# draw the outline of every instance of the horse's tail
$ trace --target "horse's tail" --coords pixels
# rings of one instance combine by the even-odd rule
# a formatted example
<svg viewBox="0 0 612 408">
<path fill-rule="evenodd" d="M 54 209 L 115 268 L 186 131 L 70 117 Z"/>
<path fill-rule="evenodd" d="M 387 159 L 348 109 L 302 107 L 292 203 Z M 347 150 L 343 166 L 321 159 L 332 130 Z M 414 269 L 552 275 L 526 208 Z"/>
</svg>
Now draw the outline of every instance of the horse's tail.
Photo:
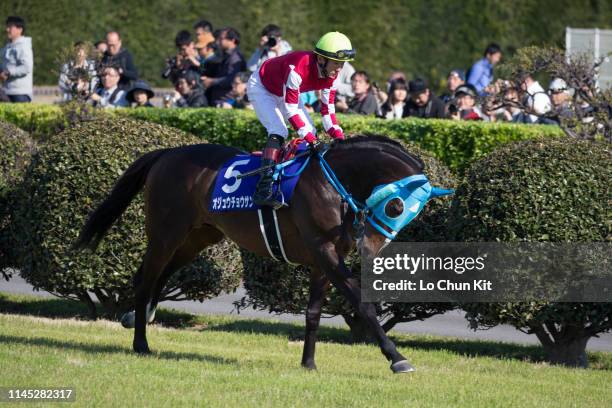
<svg viewBox="0 0 612 408">
<path fill-rule="evenodd" d="M 130 165 L 130 166 L 117 181 L 112 191 L 90 216 L 80 233 L 74 245 L 74 249 L 80 249 L 87 248 L 95 249 L 100 241 L 113 224 L 127 208 L 133 199 L 144 186 L 148 173 L 153 166 L 168 149 L 161 149 L 145 154 Z"/>
</svg>

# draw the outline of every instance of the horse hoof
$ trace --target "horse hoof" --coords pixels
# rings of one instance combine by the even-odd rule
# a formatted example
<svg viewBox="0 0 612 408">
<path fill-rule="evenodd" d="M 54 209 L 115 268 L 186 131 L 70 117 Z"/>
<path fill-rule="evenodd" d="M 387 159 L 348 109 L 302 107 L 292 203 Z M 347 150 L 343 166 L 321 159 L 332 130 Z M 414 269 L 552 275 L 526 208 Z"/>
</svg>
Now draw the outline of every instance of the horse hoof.
<svg viewBox="0 0 612 408">
<path fill-rule="evenodd" d="M 152 354 L 149 348 L 140 348 L 138 349 L 134 349 L 135 353 L 139 355 L 148 355 Z"/>
<path fill-rule="evenodd" d="M 151 352 L 149 348 L 147 343 L 141 344 L 143 343 L 139 344 L 134 343 L 133 348 L 134 351 L 138 354 L 142 355 L 146 355 L 151 354 Z"/>
<path fill-rule="evenodd" d="M 304 369 L 311 371 L 316 371 L 317 369 L 317 368 L 314 362 L 310 363 L 303 363 L 301 364 Z"/>
<path fill-rule="evenodd" d="M 406 360 L 402 360 L 391 364 L 391 369 L 395 374 L 413 372 L 417 370 Z"/>
<path fill-rule="evenodd" d="M 126 313 L 122 316 L 120 321 L 123 327 L 129 329 L 134 328 L 135 326 L 135 313 L 136 312 L 132 311 Z"/>
</svg>

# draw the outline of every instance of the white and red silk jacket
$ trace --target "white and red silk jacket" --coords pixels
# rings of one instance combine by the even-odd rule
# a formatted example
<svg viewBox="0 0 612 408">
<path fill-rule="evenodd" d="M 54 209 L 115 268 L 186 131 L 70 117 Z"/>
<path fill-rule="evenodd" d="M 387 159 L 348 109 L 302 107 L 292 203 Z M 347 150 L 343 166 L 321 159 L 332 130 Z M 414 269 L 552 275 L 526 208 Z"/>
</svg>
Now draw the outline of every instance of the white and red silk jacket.
<svg viewBox="0 0 612 408">
<path fill-rule="evenodd" d="M 336 90 L 334 86 L 335 78 L 320 78 L 315 54 L 311 51 L 297 51 L 267 60 L 260 67 L 259 72 L 262 83 L 269 92 L 280 97 L 284 96 L 284 100 L 289 122 L 299 136 L 310 142 L 314 141 L 314 137 L 300 115 L 300 110 L 298 106 L 300 92 L 306 92 L 316 90 L 321 90 L 321 111 L 323 127 L 332 138 L 343 138 L 343 133 L 336 120 L 334 102 Z"/>
</svg>

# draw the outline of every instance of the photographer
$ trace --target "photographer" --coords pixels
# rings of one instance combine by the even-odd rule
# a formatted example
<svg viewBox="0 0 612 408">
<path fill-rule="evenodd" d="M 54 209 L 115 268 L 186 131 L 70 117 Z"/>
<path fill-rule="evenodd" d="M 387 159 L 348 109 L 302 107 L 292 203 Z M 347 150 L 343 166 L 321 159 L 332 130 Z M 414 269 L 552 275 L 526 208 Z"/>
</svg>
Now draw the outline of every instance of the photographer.
<svg viewBox="0 0 612 408">
<path fill-rule="evenodd" d="M 292 49 L 291 45 L 286 41 L 282 39 L 282 32 L 280 27 L 273 24 L 269 24 L 261 31 L 260 45 L 254 52 L 249 59 L 247 63 L 247 67 L 251 72 L 255 72 L 266 59 L 284 55 L 293 50 Z"/>
<path fill-rule="evenodd" d="M 476 104 L 476 101 L 478 96 L 476 88 L 470 84 L 465 84 L 458 87 L 455 91 L 455 98 L 449 102 L 449 112 L 451 119 L 458 120 L 466 120 L 489 121 L 489 119 Z"/>
<path fill-rule="evenodd" d="M 98 79 L 96 71 L 96 62 L 87 55 L 94 52 L 89 50 L 89 46 L 83 42 L 79 41 L 74 44 L 74 49 L 69 61 L 62 65 L 58 85 L 62 94 L 62 101 L 69 101 L 73 99 L 86 99 L 90 94 L 94 92 L 98 84 Z"/>
<path fill-rule="evenodd" d="M 203 68 L 198 58 L 198 53 L 191 35 L 189 31 L 183 30 L 178 32 L 175 38 L 175 44 L 178 52 L 175 57 L 167 59 L 165 68 L 162 74 L 163 78 L 175 83 L 180 73 L 184 71 L 193 71 L 199 75 L 203 74 L 202 69 Z"/>
</svg>

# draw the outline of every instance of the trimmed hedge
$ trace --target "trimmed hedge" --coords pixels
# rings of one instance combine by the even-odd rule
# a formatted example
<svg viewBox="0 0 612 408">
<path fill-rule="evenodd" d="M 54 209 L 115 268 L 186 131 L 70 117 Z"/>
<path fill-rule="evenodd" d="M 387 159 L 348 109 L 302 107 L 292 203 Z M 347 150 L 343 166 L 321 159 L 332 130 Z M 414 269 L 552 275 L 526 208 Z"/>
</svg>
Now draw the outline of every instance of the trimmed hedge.
<svg viewBox="0 0 612 408">
<path fill-rule="evenodd" d="M 497 146 L 516 141 L 530 139 L 540 136 L 562 136 L 562 132 L 557 126 L 523 125 L 500 123 L 484 123 L 444 120 L 407 119 L 391 121 L 355 115 L 339 115 L 339 121 L 347 133 L 371 133 L 382 134 L 401 141 L 412 143 L 426 150 L 452 170 L 461 172 L 472 161 L 494 150 Z M 226 110 L 211 108 L 183 109 L 141 108 L 139 109 L 118 109 L 107 112 L 112 115 L 126 116 L 174 127 L 206 139 L 210 142 L 229 145 L 251 151 L 260 149 L 264 144 L 266 136 L 265 130 L 252 111 L 238 110 Z M 37 136 L 45 135 L 65 122 L 60 108 L 56 106 L 23 104 L 2 104 L 0 108 L 0 119 L 13 123 Z M 314 114 L 315 125 L 321 129 L 319 114 Z"/>
<path fill-rule="evenodd" d="M 308 300 L 309 270 L 302 266 L 295 267 L 265 258 L 258 257 L 243 250 L 244 274 L 243 283 L 247 294 L 238 305 L 239 309 L 250 307 L 277 313 L 304 314 Z M 396 241 L 441 241 L 446 239 L 443 233 L 445 229 L 446 215 L 451 203 L 450 197 L 431 201 L 419 217 L 401 231 Z M 455 305 L 444 303 L 383 303 L 376 305 L 380 317 L 386 319 L 385 330 L 389 330 L 397 323 L 422 319 L 454 309 Z M 364 340 L 367 332 L 366 325 L 355 313 L 353 309 L 332 286 L 327 293 L 322 310 L 325 315 L 342 315 L 351 329 L 353 336 L 356 340 Z M 456 181 L 451 172 L 434 158 L 418 147 L 411 145 L 405 145 L 406 149 L 421 157 L 425 164 L 425 172 L 433 184 L 452 188 L 456 187 Z M 345 261 L 356 277 L 361 277 L 360 260 L 352 253 Z"/>
<path fill-rule="evenodd" d="M 502 147 L 483 159 L 476 162 L 468 169 L 456 195 L 452 222 L 454 238 L 459 241 L 498 241 L 507 242 L 530 241 L 571 242 L 595 242 L 612 240 L 612 221 L 610 212 L 612 169 L 612 152 L 609 144 L 589 142 L 564 137 L 557 139 L 539 139 Z"/>
<path fill-rule="evenodd" d="M 0 272 L 4 277 L 8 279 L 8 272 L 3 270 L 8 267 L 14 267 L 16 263 L 14 252 L 15 245 L 11 242 L 10 235 L 10 230 L 13 226 L 11 213 L 10 209 L 14 206 L 14 192 L 15 186 L 22 182 L 26 169 L 29 165 L 32 155 L 36 150 L 36 144 L 30 137 L 28 133 L 24 131 L 12 124 L 6 122 L 0 121 Z"/>
<path fill-rule="evenodd" d="M 0 103 L 0 121 L 9 122 L 30 133 L 36 139 L 44 138 L 53 135 L 57 129 L 66 123 L 64 112 L 58 105 L 26 104 L 22 104 Z"/>
<path fill-rule="evenodd" d="M 146 245 L 144 229 L 144 206 L 141 193 L 101 243 L 96 252 L 74 252 L 71 247 L 90 212 L 105 198 L 116 180 L 130 163 L 143 153 L 160 148 L 202 142 L 202 140 L 172 128 L 131 119 L 114 117 L 79 123 L 55 136 L 41 148 L 17 193 L 17 204 L 13 207 L 15 222 L 13 238 L 19 250 L 18 258 L 21 275 L 32 285 L 63 297 L 78 299 L 87 303 L 95 316 L 95 308 L 87 292 L 94 292 L 101 302 L 105 312 L 114 315 L 128 309 L 133 301 L 132 277 L 140 264 Z M 237 249 L 232 245 L 223 243 L 209 249 L 192 264 L 174 276 L 165 289 L 164 298 L 188 298 L 201 300 L 218 295 L 222 291 L 234 291 L 239 284 L 239 259 L 233 264 L 227 260 L 238 259 Z M 206 256 L 224 260 L 223 268 L 208 260 Z"/>
<path fill-rule="evenodd" d="M 612 215 L 610 211 L 612 172 L 612 156 L 609 145 L 566 138 L 534 140 L 503 147 L 483 159 L 476 162 L 467 170 L 465 179 L 457 191 L 450 217 L 451 235 L 458 241 L 490 241 L 513 242 L 527 241 L 570 242 L 610 242 L 612 238 Z M 550 361 L 571 365 L 586 365 L 585 347 L 589 337 L 612 329 L 612 303 L 562 303 L 533 302 L 525 303 L 463 304 L 473 328 L 509 324 L 521 330 L 536 334 L 542 343 Z"/>
<path fill-rule="evenodd" d="M 346 115 L 338 114 L 338 120 L 345 131 L 350 134 L 365 133 L 382 134 L 400 141 L 412 143 L 429 152 L 452 170 L 462 170 L 473 160 L 490 152 L 500 145 L 514 141 L 530 139 L 540 136 L 562 136 L 562 131 L 556 126 L 545 126 L 487 123 L 477 123 L 472 121 L 430 120 L 414 118 L 391 121 L 357 115 Z M 176 127 L 207 139 L 212 143 L 225 144 L 242 148 L 246 150 L 259 150 L 266 140 L 266 132 L 252 111 L 236 110 L 221 110 L 213 108 L 173 110 L 140 108 L 117 110 L 115 113 Z M 317 129 L 322 129 L 320 115 L 312 114 Z"/>
</svg>

